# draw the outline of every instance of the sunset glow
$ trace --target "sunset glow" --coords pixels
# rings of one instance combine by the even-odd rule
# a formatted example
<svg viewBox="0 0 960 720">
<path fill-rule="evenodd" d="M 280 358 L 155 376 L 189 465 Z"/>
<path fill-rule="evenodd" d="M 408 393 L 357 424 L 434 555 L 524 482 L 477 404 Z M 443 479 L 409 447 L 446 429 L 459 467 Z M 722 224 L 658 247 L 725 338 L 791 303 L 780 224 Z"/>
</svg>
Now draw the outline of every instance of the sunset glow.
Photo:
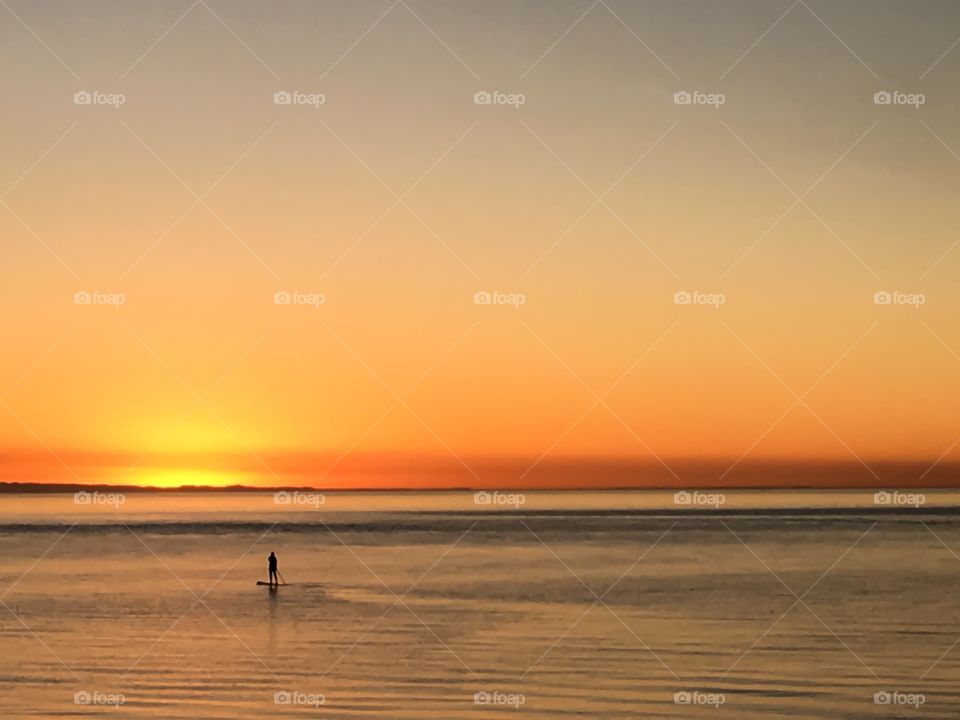
<svg viewBox="0 0 960 720">
<path fill-rule="evenodd" d="M 335 23 L 299 28 L 298 13 L 313 17 L 309 4 L 291 3 L 283 30 L 225 6 L 222 19 L 249 45 L 244 46 L 200 5 L 150 52 L 136 59 L 182 9 L 98 16 L 101 37 L 65 34 L 41 6 L 24 8 L 25 20 L 54 40 L 63 64 L 15 22 L 3 27 L 4 53 L 30 59 L 3 82 L 27 109 L 0 119 L 3 253 L 0 275 L 4 351 L 0 356 L 0 476 L 9 481 L 383 485 L 484 484 L 483 466 L 513 463 L 495 482 L 553 483 L 542 467 L 569 462 L 665 465 L 712 461 L 716 481 L 736 462 L 844 462 L 855 471 L 884 462 L 915 462 L 916 471 L 960 461 L 960 311 L 957 186 L 960 182 L 958 101 L 952 85 L 960 52 L 936 60 L 951 33 L 930 27 L 930 57 L 919 58 L 868 27 L 852 42 L 862 62 L 801 7 L 785 32 L 745 52 L 732 38 L 759 36 L 779 14 L 677 8 L 669 14 L 590 12 L 564 41 L 551 45 L 579 16 L 572 6 L 548 19 L 504 4 L 509 23 L 418 9 L 443 43 L 399 5 L 351 48 L 352 38 L 377 17 L 352 6 Z M 897 87 L 925 94 L 923 105 L 882 105 L 874 93 Z M 837 5 L 823 21 L 859 33 L 857 16 Z M 445 470 L 419 481 L 400 463 L 424 459 Z M 508 25 L 526 41 L 474 46 L 473 33 L 508 40 Z M 656 41 L 646 48 L 623 25 L 644 27 Z M 322 54 L 308 72 L 296 54 L 305 47 Z M 923 22 L 905 11 L 897 22 L 920 33 Z M 883 75 L 907 65 L 920 81 Z"/>
<path fill-rule="evenodd" d="M 958 718 L 960 662 L 960 0 L 0 0 L 0 674 L 3 718 L 255 720 L 308 718 L 422 720 Z"/>
</svg>

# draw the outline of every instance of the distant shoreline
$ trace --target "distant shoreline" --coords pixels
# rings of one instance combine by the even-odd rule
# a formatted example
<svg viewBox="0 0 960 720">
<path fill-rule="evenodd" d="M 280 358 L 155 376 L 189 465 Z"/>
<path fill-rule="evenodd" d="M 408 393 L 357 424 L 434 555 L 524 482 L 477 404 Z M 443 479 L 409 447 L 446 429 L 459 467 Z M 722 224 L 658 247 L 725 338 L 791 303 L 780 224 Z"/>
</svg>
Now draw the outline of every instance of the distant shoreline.
<svg viewBox="0 0 960 720">
<path fill-rule="evenodd" d="M 960 487 L 925 486 L 917 487 L 906 485 L 880 484 L 865 486 L 854 485 L 835 487 L 827 487 L 820 485 L 772 486 L 702 486 L 692 485 L 629 487 L 564 487 L 558 488 L 494 487 L 406 488 L 320 488 L 308 486 L 279 486 L 263 487 L 244 485 L 216 486 L 186 485 L 171 487 L 101 484 L 0 482 L 0 494 L 74 494 L 78 492 L 120 493 L 129 494 L 212 493 L 235 493 L 268 494 L 280 492 L 290 492 L 335 494 L 435 494 L 489 492 L 499 492 L 533 494 L 542 493 L 572 494 L 581 493 L 658 493 L 682 490 L 765 493 L 810 492 L 830 493 L 909 489 L 913 491 L 940 492 L 960 491 Z"/>
<path fill-rule="evenodd" d="M 870 459 L 870 464 L 831 460 L 787 461 L 763 460 L 672 460 L 671 467 L 639 459 L 547 459 L 538 465 L 521 459 L 471 461 L 472 477 L 465 477 L 461 470 L 397 457 L 380 472 L 350 472 L 343 476 L 329 477 L 320 472 L 294 471 L 285 465 L 280 476 L 239 475 L 220 478 L 234 483 L 226 486 L 206 484 L 204 475 L 192 476 L 186 467 L 173 479 L 187 481 L 177 487 L 111 483 L 112 476 L 96 472 L 68 477 L 38 473 L 26 476 L 5 472 L 0 459 L 0 494 L 72 493 L 82 491 L 141 493 L 268 493 L 272 492 L 375 493 L 394 494 L 490 491 L 513 492 L 632 492 L 679 490 L 784 492 L 803 491 L 960 489 L 960 461 Z M 327 484 L 317 488 L 310 483 Z M 259 483 L 276 482 L 268 487 Z M 536 465 L 536 473 L 527 474 Z"/>
<path fill-rule="evenodd" d="M 322 492 L 326 493 L 345 492 L 353 493 L 364 492 L 378 493 L 389 492 L 415 492 L 415 489 L 324 489 L 305 486 L 288 486 L 262 487 L 243 485 L 217 486 L 189 485 L 170 487 L 127 485 L 60 483 L 34 483 L 0 482 L 0 494 L 71 494 L 83 491 L 92 492 L 153 493 L 188 492 L 205 493 L 239 492 L 260 493 L 293 492 Z M 450 491 L 466 492 L 467 488 L 451 488 Z"/>
</svg>

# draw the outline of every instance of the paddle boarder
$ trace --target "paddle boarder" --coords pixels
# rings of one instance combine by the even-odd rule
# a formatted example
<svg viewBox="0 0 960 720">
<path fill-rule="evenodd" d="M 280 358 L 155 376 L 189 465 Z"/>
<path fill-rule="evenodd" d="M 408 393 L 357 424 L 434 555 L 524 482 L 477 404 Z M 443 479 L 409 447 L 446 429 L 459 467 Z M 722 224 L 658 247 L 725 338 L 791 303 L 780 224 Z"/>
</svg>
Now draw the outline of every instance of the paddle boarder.
<svg viewBox="0 0 960 720">
<path fill-rule="evenodd" d="M 268 568 L 269 584 L 272 586 L 279 586 L 278 577 L 278 562 L 275 554 L 272 550 L 268 558 Z"/>
</svg>

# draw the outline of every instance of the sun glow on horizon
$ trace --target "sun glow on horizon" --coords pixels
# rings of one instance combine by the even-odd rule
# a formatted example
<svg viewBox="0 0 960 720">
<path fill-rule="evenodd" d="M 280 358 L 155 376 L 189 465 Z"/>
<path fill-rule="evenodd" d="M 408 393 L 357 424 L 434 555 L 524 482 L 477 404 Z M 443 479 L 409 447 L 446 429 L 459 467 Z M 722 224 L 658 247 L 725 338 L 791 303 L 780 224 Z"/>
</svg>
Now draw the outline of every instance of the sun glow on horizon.
<svg viewBox="0 0 960 720">
<path fill-rule="evenodd" d="M 197 470 L 179 468 L 175 469 L 146 469 L 128 478 L 129 484 L 146 487 L 165 488 L 174 488 L 184 486 L 198 486 L 221 487 L 244 484 L 249 484 L 249 479 L 240 473 L 209 470 Z"/>
</svg>

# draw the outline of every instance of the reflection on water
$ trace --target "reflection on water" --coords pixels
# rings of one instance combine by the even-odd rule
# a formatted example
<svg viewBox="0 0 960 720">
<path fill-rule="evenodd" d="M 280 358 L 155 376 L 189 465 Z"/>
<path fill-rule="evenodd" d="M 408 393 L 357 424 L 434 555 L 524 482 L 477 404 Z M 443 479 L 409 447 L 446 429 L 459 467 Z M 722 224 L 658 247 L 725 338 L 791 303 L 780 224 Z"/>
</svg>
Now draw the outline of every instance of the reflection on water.
<svg viewBox="0 0 960 720">
<path fill-rule="evenodd" d="M 957 717 L 960 617 L 954 602 L 960 581 L 960 523 L 927 507 L 875 516 L 861 511 L 843 515 L 707 512 L 686 515 L 509 513 L 463 516 L 458 506 L 411 507 L 324 509 L 292 528 L 249 506 L 264 498 L 221 496 L 214 500 L 193 497 L 179 513 L 167 502 L 126 507 L 122 524 L 71 527 L 50 499 L 3 503 L 0 536 L 0 688 L 8 717 L 301 717 L 370 718 L 542 718 L 573 715 L 595 718 L 702 716 L 715 710 L 737 718 Z M 289 584 L 274 591 L 257 585 L 272 549 Z M 615 511 L 651 502 L 617 493 Z M 562 500 L 581 509 L 596 502 L 567 495 Z"/>
</svg>

